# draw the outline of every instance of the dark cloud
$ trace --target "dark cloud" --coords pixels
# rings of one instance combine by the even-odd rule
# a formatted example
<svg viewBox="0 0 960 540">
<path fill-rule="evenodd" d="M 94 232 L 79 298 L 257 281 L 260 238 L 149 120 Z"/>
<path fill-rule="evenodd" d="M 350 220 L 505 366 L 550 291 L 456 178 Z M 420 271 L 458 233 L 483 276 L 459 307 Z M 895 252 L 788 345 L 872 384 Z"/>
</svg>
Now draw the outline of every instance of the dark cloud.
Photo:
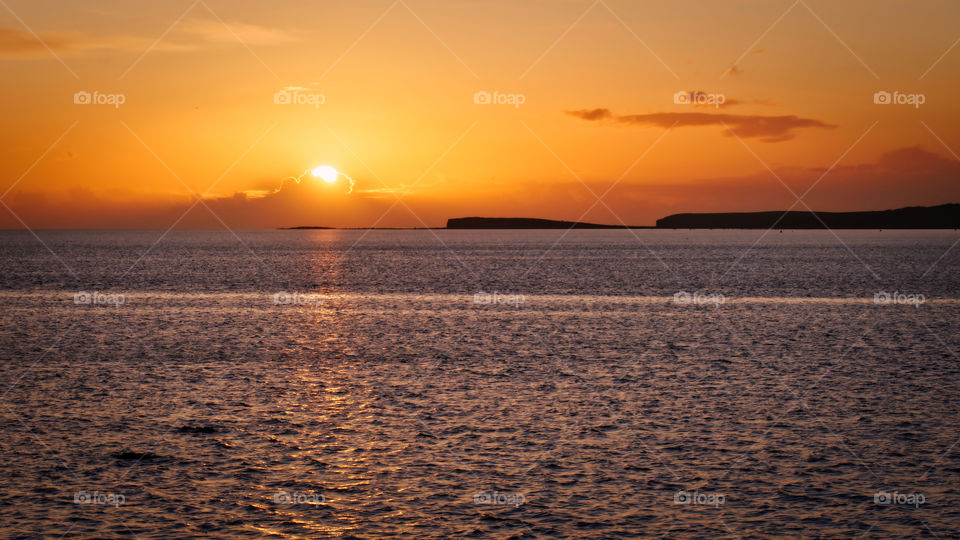
<svg viewBox="0 0 960 540">
<path fill-rule="evenodd" d="M 582 220 L 603 223 L 619 223 L 618 217 L 631 224 L 648 225 L 667 215 L 686 212 L 784 211 L 796 203 L 794 210 L 843 211 L 881 210 L 913 206 L 930 206 L 948 203 L 960 203 L 960 161 L 915 147 L 906 147 L 892 150 L 867 163 L 840 165 L 831 169 L 825 166 L 799 167 L 774 167 L 775 175 L 758 163 L 755 172 L 736 176 L 691 178 L 687 180 L 670 179 L 635 181 L 626 180 L 615 185 L 611 180 L 588 181 L 589 189 L 598 194 L 611 190 L 604 199 L 609 209 L 599 204 Z M 577 219 L 581 214 L 559 215 L 557 209 L 571 207 L 570 200 L 579 201 L 574 207 L 586 210 L 594 200 L 585 187 L 577 182 L 542 185 L 545 199 L 538 201 L 539 208 L 553 209 L 540 212 L 537 217 Z M 517 209 L 516 215 L 527 215 L 522 199 L 534 196 L 524 190 L 516 201 L 508 201 Z M 484 209 L 473 207 L 469 215 L 484 215 Z M 803 197 L 804 204 L 797 203 L 793 194 Z"/>
<path fill-rule="evenodd" d="M 604 120 L 614 117 L 609 109 L 601 108 L 597 108 L 599 109 L 584 110 L 564 111 L 568 114 L 589 121 Z"/>
<path fill-rule="evenodd" d="M 793 115 L 774 116 L 725 114 L 714 114 L 697 112 L 679 113 L 659 113 L 628 115 L 614 115 L 609 109 L 599 108 L 598 109 L 565 111 L 569 115 L 588 121 L 612 121 L 616 123 L 628 125 L 649 125 L 666 128 L 675 127 L 719 126 L 724 128 L 723 133 L 729 137 L 731 133 L 742 138 L 757 138 L 765 142 L 780 142 L 795 138 L 794 130 L 802 128 L 819 128 L 828 129 L 837 127 L 815 119 L 801 118 Z"/>
<path fill-rule="evenodd" d="M 954 169 L 958 169 L 958 162 L 928 151 L 918 145 L 916 146 L 906 147 L 884 153 L 878 161 L 878 165 L 893 171 L 918 173 Z"/>
</svg>

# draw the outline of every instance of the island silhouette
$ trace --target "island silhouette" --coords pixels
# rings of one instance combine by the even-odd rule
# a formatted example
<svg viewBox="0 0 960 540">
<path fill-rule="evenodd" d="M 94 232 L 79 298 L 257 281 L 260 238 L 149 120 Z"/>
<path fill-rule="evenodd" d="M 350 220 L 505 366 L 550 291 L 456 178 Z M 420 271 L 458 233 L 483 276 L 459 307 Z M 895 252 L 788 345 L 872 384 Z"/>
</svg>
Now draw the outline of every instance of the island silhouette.
<svg viewBox="0 0 960 540">
<path fill-rule="evenodd" d="M 692 213 L 676 214 L 657 220 L 656 228 L 725 228 L 748 229 L 896 229 L 955 229 L 960 227 L 960 204 L 953 203 L 930 207 L 908 207 L 892 210 L 851 212 L 819 212 L 783 211 L 720 213 Z"/>
<path fill-rule="evenodd" d="M 696 213 L 673 214 L 657 220 L 655 226 L 608 225 L 583 222 L 520 217 L 465 217 L 448 219 L 445 228 L 455 230 L 490 229 L 774 229 L 960 229 L 960 203 L 951 203 L 928 207 L 918 206 L 876 211 L 840 212 L 766 211 L 758 212 Z M 314 226 L 285 227 L 285 230 L 337 229 L 333 227 Z M 377 228 L 387 230 L 400 228 Z"/>
</svg>

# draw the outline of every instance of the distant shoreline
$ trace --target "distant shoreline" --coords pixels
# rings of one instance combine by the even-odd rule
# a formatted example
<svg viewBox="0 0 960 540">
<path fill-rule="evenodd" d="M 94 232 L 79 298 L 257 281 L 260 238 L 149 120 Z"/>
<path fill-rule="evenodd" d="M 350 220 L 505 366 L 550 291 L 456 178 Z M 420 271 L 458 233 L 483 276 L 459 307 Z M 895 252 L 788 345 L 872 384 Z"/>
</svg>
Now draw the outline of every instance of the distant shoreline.
<svg viewBox="0 0 960 540">
<path fill-rule="evenodd" d="M 947 204 L 931 207 L 908 207 L 891 210 L 855 212 L 818 212 L 781 211 L 734 213 L 700 213 L 676 214 L 657 220 L 657 228 L 677 229 L 708 228 L 752 229 L 801 229 L 805 230 L 828 229 L 957 229 L 960 225 L 960 204 Z"/>
<path fill-rule="evenodd" d="M 468 217 L 448 219 L 445 227 L 377 228 L 371 230 L 523 230 L 590 229 L 598 230 L 665 229 L 746 229 L 823 230 L 829 229 L 860 230 L 890 229 L 895 230 L 943 230 L 960 228 L 960 204 L 953 203 L 930 207 L 908 207 L 891 210 L 855 212 L 810 212 L 788 211 L 719 213 L 692 213 L 674 214 L 658 220 L 654 226 L 609 225 L 582 222 L 533 218 Z M 370 230 L 363 227 L 342 228 L 318 226 L 281 227 L 280 230 Z"/>
</svg>

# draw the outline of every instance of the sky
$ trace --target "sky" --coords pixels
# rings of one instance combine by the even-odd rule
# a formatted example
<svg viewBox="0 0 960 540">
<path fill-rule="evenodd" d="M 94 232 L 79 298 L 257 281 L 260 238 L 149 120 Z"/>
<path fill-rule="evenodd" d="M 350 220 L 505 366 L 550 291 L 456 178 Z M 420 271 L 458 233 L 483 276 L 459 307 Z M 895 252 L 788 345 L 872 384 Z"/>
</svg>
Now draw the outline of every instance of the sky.
<svg viewBox="0 0 960 540">
<path fill-rule="evenodd" d="M 449 218 L 470 216 L 529 217 L 638 225 L 678 212 L 799 210 L 852 211 L 960 202 L 960 106 L 954 92 L 960 83 L 960 2 L 943 0 L 750 0 L 665 2 L 606 0 L 437 0 L 303 1 L 194 0 L 122 1 L 1 0 L 0 9 L 0 228 L 271 228 L 302 225 L 348 227 L 437 227 Z M 330 184 L 308 173 L 323 164 L 343 172 Z"/>
</svg>

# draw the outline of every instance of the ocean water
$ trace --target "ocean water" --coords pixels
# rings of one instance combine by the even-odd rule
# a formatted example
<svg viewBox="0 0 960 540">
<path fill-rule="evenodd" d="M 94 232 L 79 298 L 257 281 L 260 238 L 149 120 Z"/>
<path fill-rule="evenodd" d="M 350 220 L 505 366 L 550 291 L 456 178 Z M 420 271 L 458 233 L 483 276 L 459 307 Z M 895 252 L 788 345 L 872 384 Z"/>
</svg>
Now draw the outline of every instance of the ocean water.
<svg viewBox="0 0 960 540">
<path fill-rule="evenodd" d="M 0 532 L 3 537 L 498 538 L 702 538 L 863 537 L 956 538 L 960 532 L 960 248 L 956 231 L 417 231 L 124 231 L 2 231 L 0 237 Z"/>
</svg>

